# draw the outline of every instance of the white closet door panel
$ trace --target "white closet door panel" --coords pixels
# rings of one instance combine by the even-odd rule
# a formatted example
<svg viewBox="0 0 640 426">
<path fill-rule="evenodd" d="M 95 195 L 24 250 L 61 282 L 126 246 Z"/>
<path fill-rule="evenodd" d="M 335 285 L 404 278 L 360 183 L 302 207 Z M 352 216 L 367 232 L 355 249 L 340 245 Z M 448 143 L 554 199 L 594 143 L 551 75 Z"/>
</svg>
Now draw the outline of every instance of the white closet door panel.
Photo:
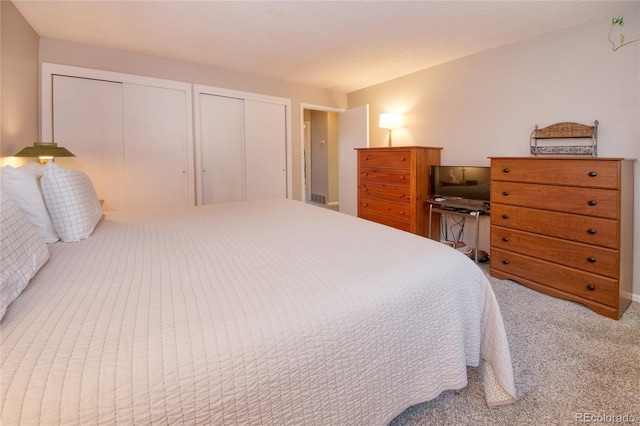
<svg viewBox="0 0 640 426">
<path fill-rule="evenodd" d="M 189 206 L 188 166 L 188 127 L 186 110 L 186 93 L 180 90 L 132 84 L 124 84 L 125 200 L 126 208 L 130 210 Z"/>
<path fill-rule="evenodd" d="M 287 198 L 286 143 L 286 113 L 284 105 L 250 100 L 245 100 L 245 139 L 246 161 L 246 196 L 247 200 Z"/>
<path fill-rule="evenodd" d="M 244 100 L 235 98 L 204 94 L 200 94 L 200 129 L 202 176 L 202 196 L 203 204 L 210 204 L 237 201 L 245 200 L 245 160 L 244 137 Z"/>
<path fill-rule="evenodd" d="M 121 83 L 91 79 L 54 75 L 53 80 L 53 141 L 71 151 L 77 157 L 65 157 L 54 160 L 61 166 L 82 170 L 89 176 L 96 190 L 98 197 L 104 200 L 103 210 L 124 210 L 123 119 L 122 112 L 123 87 Z"/>
</svg>

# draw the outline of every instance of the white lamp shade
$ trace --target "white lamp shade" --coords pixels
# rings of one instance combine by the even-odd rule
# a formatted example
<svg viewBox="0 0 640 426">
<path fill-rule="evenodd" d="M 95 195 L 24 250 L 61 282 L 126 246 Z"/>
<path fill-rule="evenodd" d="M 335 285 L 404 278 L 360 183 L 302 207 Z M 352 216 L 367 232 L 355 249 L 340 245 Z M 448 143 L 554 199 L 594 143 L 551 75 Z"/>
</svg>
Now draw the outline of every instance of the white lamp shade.
<svg viewBox="0 0 640 426">
<path fill-rule="evenodd" d="M 392 129 L 398 128 L 402 126 L 402 118 L 401 114 L 397 113 L 381 113 L 379 121 L 379 128 Z"/>
</svg>

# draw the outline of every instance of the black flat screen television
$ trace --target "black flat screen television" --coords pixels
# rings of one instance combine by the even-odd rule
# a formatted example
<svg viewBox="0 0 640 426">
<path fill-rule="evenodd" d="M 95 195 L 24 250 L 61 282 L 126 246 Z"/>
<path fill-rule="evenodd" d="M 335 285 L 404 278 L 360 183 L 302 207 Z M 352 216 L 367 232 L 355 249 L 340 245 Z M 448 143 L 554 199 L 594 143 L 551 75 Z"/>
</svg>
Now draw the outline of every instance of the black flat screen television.
<svg viewBox="0 0 640 426">
<path fill-rule="evenodd" d="M 430 166 L 430 186 L 433 198 L 444 198 L 448 200 L 470 201 L 480 204 L 490 202 L 490 167 L 474 166 Z"/>
</svg>

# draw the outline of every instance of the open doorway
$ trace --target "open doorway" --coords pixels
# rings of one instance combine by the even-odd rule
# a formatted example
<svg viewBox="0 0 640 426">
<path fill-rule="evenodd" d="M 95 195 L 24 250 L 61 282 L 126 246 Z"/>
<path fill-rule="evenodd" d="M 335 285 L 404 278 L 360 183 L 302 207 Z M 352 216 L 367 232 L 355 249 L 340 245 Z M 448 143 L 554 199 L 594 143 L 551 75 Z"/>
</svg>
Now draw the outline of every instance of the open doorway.
<svg viewBox="0 0 640 426">
<path fill-rule="evenodd" d="M 369 108 L 368 104 L 363 105 L 346 110 L 301 103 L 300 108 L 302 149 L 305 151 L 301 157 L 302 180 L 301 185 L 301 199 L 312 204 L 318 202 L 324 207 L 336 208 L 341 212 L 357 217 L 357 196 L 358 192 L 357 183 L 357 148 L 365 148 L 369 146 Z M 337 133 L 335 144 L 331 149 L 335 149 L 336 153 L 329 156 L 329 147 L 321 148 L 327 151 L 327 160 L 319 166 L 315 166 L 313 143 L 314 125 L 312 119 L 312 112 L 325 113 L 335 113 L 335 117 L 330 119 L 328 114 L 324 120 L 328 123 L 335 118 L 336 122 Z M 316 167 L 327 170 L 327 191 L 324 195 L 314 183 L 314 179 L 318 180 Z M 315 142 L 322 145 L 329 145 L 329 140 L 319 137 Z M 336 182 L 337 188 L 329 193 L 329 189 Z M 325 195 L 325 199 L 316 196 Z M 309 126 L 305 126 L 305 122 L 309 122 Z"/>
<path fill-rule="evenodd" d="M 303 172 L 304 182 L 304 196 L 305 202 L 334 210 L 339 210 L 339 164 L 338 127 L 339 113 L 332 111 L 303 108 L 304 126 L 304 168 Z"/>
</svg>

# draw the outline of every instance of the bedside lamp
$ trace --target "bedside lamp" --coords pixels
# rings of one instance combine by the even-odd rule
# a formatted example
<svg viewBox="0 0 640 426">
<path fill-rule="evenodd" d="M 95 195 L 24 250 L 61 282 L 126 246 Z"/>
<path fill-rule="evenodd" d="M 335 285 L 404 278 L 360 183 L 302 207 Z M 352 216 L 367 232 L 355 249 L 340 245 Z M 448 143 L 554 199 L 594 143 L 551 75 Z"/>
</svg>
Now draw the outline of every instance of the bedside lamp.
<svg viewBox="0 0 640 426">
<path fill-rule="evenodd" d="M 18 157 L 38 157 L 42 165 L 46 164 L 49 161 L 54 161 L 54 157 L 72 157 L 76 156 L 64 147 L 58 147 L 56 143 L 35 142 L 32 147 L 26 147 L 13 156 Z"/>
<path fill-rule="evenodd" d="M 379 127 L 382 128 L 388 129 L 389 133 L 388 140 L 388 146 L 391 147 L 392 145 L 392 129 L 398 128 L 402 126 L 402 116 L 398 113 L 381 113 L 379 121 Z"/>
</svg>

